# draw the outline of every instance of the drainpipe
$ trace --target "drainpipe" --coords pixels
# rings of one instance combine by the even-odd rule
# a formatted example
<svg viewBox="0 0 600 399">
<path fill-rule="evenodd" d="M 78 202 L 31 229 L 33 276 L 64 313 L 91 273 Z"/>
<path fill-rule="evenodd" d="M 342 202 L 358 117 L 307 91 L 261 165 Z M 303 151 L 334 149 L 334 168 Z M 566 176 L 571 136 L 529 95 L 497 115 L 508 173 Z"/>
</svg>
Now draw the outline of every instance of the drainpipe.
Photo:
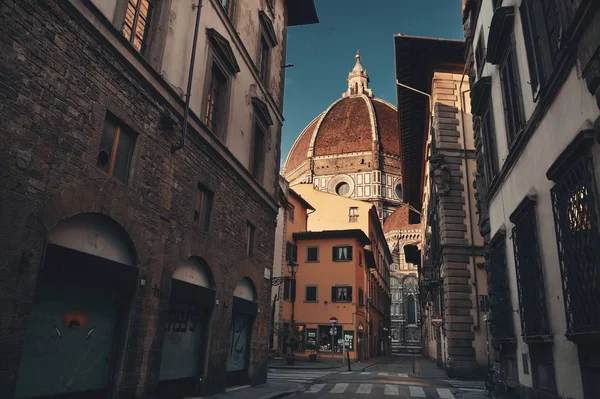
<svg viewBox="0 0 600 399">
<path fill-rule="evenodd" d="M 188 123 L 190 104 L 192 80 L 193 76 L 196 54 L 198 34 L 202 4 L 202 0 L 199 0 L 198 5 L 192 5 L 192 9 L 196 11 L 196 17 L 194 35 L 191 58 L 190 63 L 187 86 L 187 90 L 183 125 L 181 139 L 179 144 L 172 147 L 171 152 L 173 153 L 184 147 L 187 135 Z"/>
<path fill-rule="evenodd" d="M 476 332 L 480 326 L 480 314 L 479 297 L 477 273 L 475 248 L 472 216 L 470 213 L 471 209 L 471 188 L 468 180 L 469 178 L 469 171 L 466 145 L 465 122 L 464 114 L 465 106 L 465 101 L 464 94 L 471 91 L 471 89 L 462 92 L 462 87 L 466 73 L 467 64 L 465 64 L 459 88 L 461 104 L 461 116 L 462 124 L 461 128 L 462 132 L 464 156 L 463 157 L 465 161 L 465 169 L 467 188 L 467 197 L 469 213 L 469 220 L 471 243 L 472 253 L 471 253 L 475 287 L 476 299 L 476 312 L 477 316 L 476 325 L 473 327 Z"/>
</svg>

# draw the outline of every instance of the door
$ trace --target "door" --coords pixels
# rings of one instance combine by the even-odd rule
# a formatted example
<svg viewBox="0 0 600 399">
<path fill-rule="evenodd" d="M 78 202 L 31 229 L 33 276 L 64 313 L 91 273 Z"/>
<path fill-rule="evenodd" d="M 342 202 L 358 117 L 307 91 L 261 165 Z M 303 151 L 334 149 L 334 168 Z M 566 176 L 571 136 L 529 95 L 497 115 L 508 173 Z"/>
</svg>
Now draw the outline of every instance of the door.
<svg viewBox="0 0 600 399">
<path fill-rule="evenodd" d="M 250 332 L 252 319 L 250 315 L 239 313 L 233 313 L 231 322 L 229 336 L 230 334 L 229 351 L 227 365 L 228 383 L 230 385 L 245 384 L 248 372 L 249 354 Z"/>
<path fill-rule="evenodd" d="M 51 280 L 39 282 L 30 317 L 30 322 L 17 380 L 15 398 L 24 398 L 93 391 L 105 391 L 108 386 L 117 316 L 117 309 L 115 298 L 96 286 Z"/>
</svg>

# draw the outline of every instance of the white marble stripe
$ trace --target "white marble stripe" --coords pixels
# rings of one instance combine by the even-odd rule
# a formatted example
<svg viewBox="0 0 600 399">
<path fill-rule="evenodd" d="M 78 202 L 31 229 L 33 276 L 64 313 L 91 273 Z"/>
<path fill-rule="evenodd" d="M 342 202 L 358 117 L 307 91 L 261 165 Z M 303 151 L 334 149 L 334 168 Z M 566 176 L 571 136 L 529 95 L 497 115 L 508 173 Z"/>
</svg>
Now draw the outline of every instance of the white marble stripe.
<svg viewBox="0 0 600 399">
<path fill-rule="evenodd" d="M 337 383 L 334 387 L 330 392 L 331 393 L 344 393 L 347 388 L 349 384 L 347 383 Z"/>
<path fill-rule="evenodd" d="M 369 375 L 372 373 L 370 372 L 362 372 L 361 375 Z"/>
<path fill-rule="evenodd" d="M 410 386 L 409 388 L 411 397 L 417 397 L 426 398 L 425 392 L 424 391 L 422 387 L 420 387 Z"/>
<path fill-rule="evenodd" d="M 406 373 L 398 373 L 398 376 L 404 378 L 408 378 L 408 374 Z"/>
<path fill-rule="evenodd" d="M 339 374 L 346 375 L 354 373 L 351 371 L 344 371 L 346 372 L 342 372 Z"/>
<path fill-rule="evenodd" d="M 397 385 L 387 384 L 386 383 L 384 390 L 384 395 L 385 395 L 389 396 L 394 395 L 394 396 L 399 395 L 399 389 Z"/>
<path fill-rule="evenodd" d="M 389 374 L 386 372 L 381 372 L 377 375 L 382 376 L 386 376 Z"/>
<path fill-rule="evenodd" d="M 321 391 L 325 386 L 327 384 L 315 384 L 308 388 L 310 389 L 304 392 L 306 393 L 317 393 Z"/>
<path fill-rule="evenodd" d="M 455 396 L 451 393 L 450 389 L 446 388 L 437 388 L 437 392 L 440 399 L 455 399 Z"/>
<path fill-rule="evenodd" d="M 360 384 L 359 388 L 357 389 L 356 394 L 370 394 L 372 390 L 373 385 L 371 384 Z"/>
</svg>

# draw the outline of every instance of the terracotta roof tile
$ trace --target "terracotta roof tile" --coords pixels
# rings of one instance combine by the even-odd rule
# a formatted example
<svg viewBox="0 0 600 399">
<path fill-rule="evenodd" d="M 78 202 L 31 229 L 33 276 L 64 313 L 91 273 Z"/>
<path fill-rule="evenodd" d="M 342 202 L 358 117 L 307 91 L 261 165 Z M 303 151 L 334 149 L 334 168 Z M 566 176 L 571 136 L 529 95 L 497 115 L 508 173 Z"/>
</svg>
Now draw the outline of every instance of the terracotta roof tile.
<svg viewBox="0 0 600 399">
<path fill-rule="evenodd" d="M 368 108 L 364 99 L 360 97 L 347 97 L 339 102 L 326 114 L 318 132 L 315 144 L 315 156 L 331 155 L 363 151 L 370 151 L 372 148 L 372 128 Z"/>
<path fill-rule="evenodd" d="M 403 204 L 397 209 L 389 216 L 388 216 L 384 222 L 383 228 L 384 234 L 395 230 L 416 229 L 420 228 L 420 224 L 409 224 L 409 208 L 407 204 Z"/>
<path fill-rule="evenodd" d="M 320 116 L 315 118 L 308 127 L 306 127 L 291 149 L 285 164 L 284 168 L 284 172 L 291 172 L 307 160 L 307 154 L 308 150 L 314 130 L 321 118 Z"/>
<path fill-rule="evenodd" d="M 400 156 L 400 139 L 398 127 L 398 115 L 396 110 L 384 102 L 374 98 L 372 102 L 374 106 L 382 149 L 384 153 Z"/>
</svg>

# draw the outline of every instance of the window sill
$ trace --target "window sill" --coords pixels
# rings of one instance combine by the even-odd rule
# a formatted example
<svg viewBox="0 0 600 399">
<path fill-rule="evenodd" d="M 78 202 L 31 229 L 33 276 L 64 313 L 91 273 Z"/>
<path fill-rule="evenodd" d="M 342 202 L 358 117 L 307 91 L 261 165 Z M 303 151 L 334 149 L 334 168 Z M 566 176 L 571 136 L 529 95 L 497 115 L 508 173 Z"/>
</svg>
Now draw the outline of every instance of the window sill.
<svg viewBox="0 0 600 399">
<path fill-rule="evenodd" d="M 331 301 L 331 303 L 337 304 L 339 303 L 348 304 L 353 302 L 350 300 L 346 301 L 342 301 L 340 300 L 338 301 Z"/>
<path fill-rule="evenodd" d="M 302 302 L 307 303 L 317 303 L 321 302 L 318 300 L 314 301 L 310 301 L 306 300 Z"/>
<path fill-rule="evenodd" d="M 320 262 L 319 260 L 313 261 L 306 260 L 305 263 L 320 263 Z"/>
</svg>

